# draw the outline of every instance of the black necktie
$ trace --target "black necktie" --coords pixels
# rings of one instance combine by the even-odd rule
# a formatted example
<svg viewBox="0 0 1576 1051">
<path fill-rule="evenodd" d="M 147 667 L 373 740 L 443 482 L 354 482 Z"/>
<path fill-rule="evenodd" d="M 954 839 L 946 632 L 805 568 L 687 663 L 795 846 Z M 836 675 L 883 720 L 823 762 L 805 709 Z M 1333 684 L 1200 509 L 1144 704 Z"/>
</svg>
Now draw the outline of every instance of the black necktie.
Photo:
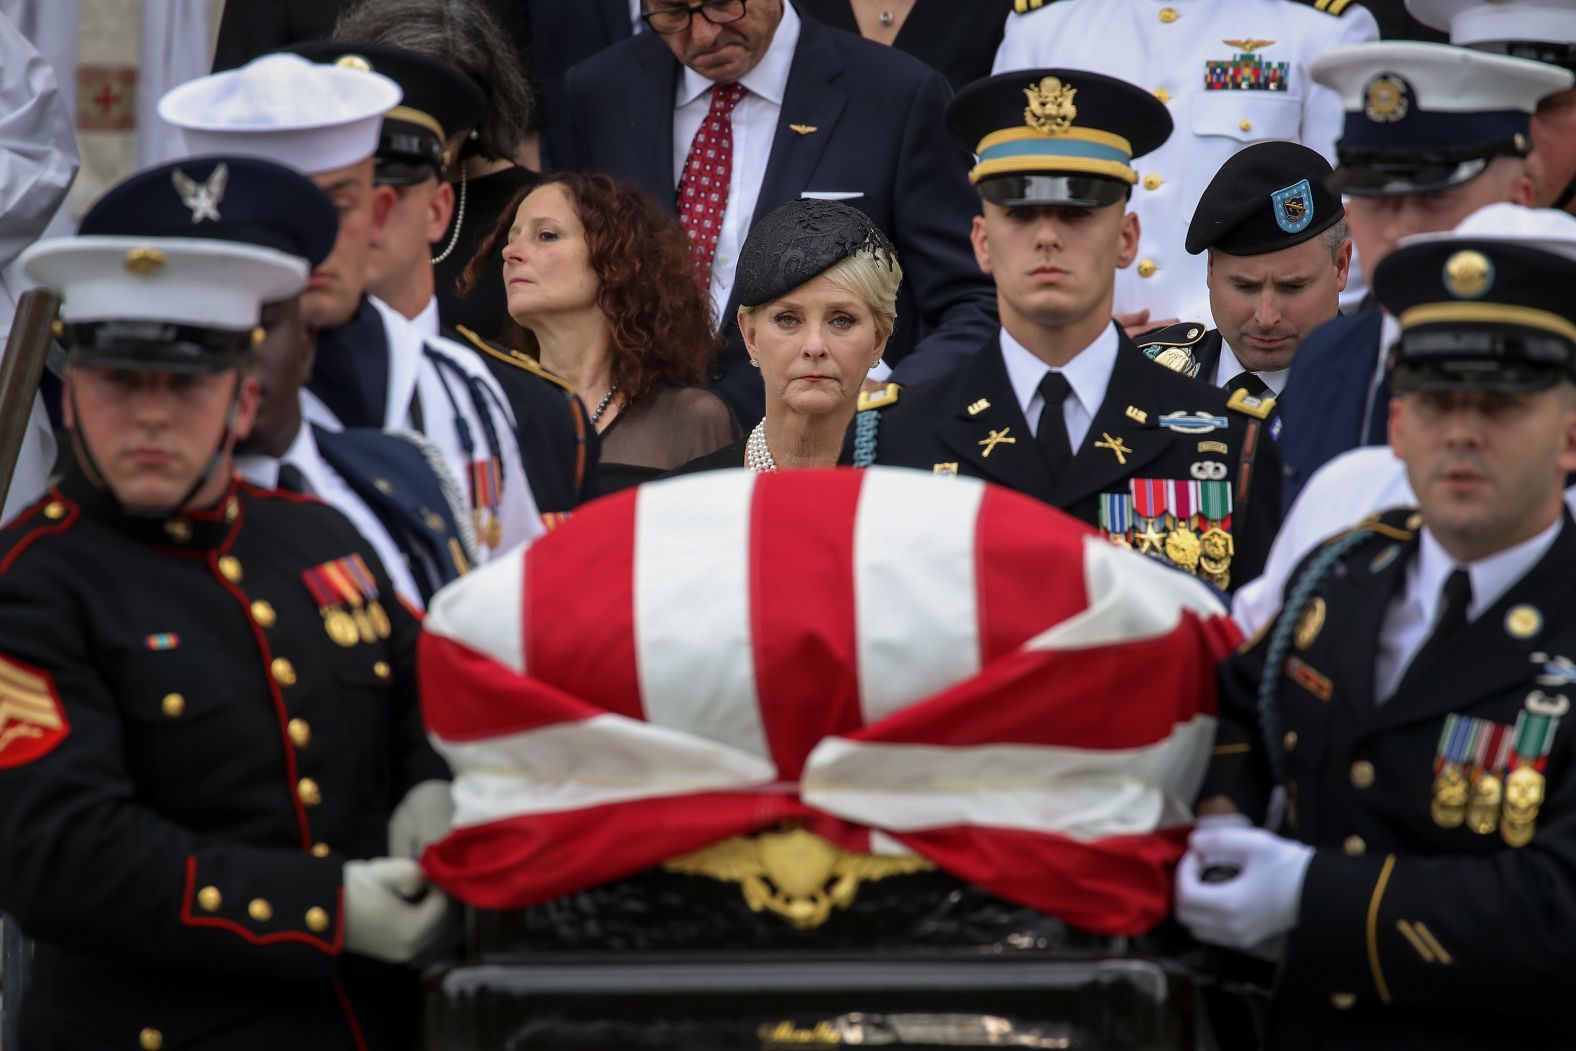
<svg viewBox="0 0 1576 1051">
<path fill-rule="evenodd" d="M 296 467 L 288 463 L 282 463 L 279 469 L 276 487 L 280 490 L 297 494 L 305 494 L 307 490 L 303 473 Z"/>
<path fill-rule="evenodd" d="M 1447 578 L 1442 588 L 1439 611 L 1432 631 L 1418 651 L 1409 668 L 1422 666 L 1450 647 L 1455 639 L 1467 624 L 1467 613 L 1472 600 L 1471 578 L 1467 570 L 1456 568 Z"/>
<path fill-rule="evenodd" d="M 1053 481 L 1059 480 L 1073 458 L 1064 418 L 1063 405 L 1071 389 L 1063 374 L 1053 371 L 1047 373 L 1040 383 L 1038 389 L 1044 402 L 1036 434 L 1036 442 L 1046 460 Z"/>
<path fill-rule="evenodd" d="M 1249 371 L 1245 371 L 1228 381 L 1224 388 L 1228 394 L 1240 390 L 1253 397 L 1262 397 L 1269 388 L 1267 384 L 1255 373 Z"/>
</svg>

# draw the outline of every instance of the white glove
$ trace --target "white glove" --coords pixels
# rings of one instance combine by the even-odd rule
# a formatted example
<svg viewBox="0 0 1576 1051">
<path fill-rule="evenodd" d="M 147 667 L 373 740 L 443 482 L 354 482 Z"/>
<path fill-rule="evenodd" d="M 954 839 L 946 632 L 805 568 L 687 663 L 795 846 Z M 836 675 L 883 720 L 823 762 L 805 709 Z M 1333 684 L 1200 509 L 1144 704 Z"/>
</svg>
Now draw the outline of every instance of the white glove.
<svg viewBox="0 0 1576 1051">
<path fill-rule="evenodd" d="M 390 856 L 404 858 L 419 858 L 428 846 L 446 837 L 451 830 L 454 807 L 448 781 L 430 780 L 419 783 L 410 789 L 394 811 L 388 826 L 388 848 Z"/>
<path fill-rule="evenodd" d="M 430 888 L 417 862 L 404 858 L 379 858 L 345 863 L 343 870 L 343 892 L 346 950 L 390 963 L 405 963 L 433 944 L 442 933 L 449 910 L 449 899 L 435 888 Z"/>
<path fill-rule="evenodd" d="M 1176 880 L 1176 918 L 1201 941 L 1236 949 L 1247 950 L 1296 927 L 1303 881 L 1315 848 L 1276 835 L 1263 828 L 1235 826 L 1226 822 L 1213 822 L 1195 829 L 1189 839 L 1189 849 L 1179 865 Z M 1241 871 L 1223 882 L 1204 882 L 1203 871 L 1212 866 L 1233 866 Z"/>
</svg>

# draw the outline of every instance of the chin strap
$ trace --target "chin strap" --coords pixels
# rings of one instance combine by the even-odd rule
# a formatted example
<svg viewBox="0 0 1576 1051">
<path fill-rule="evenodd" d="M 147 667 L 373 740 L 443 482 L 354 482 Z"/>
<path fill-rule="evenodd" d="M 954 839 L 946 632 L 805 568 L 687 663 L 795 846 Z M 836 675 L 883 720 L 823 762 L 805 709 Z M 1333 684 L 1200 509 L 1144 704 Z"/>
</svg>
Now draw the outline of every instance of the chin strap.
<svg viewBox="0 0 1576 1051">
<path fill-rule="evenodd" d="M 1576 196 L 1576 173 L 1567 184 L 1563 192 L 1556 198 L 1551 207 L 1557 210 L 1566 210 Z"/>
<path fill-rule="evenodd" d="M 241 369 L 235 370 L 236 382 L 224 424 L 213 452 L 201 472 L 181 498 L 169 507 L 158 508 L 127 503 L 116 492 L 94 456 L 79 425 L 71 429 L 72 444 L 80 460 L 115 501 L 120 511 L 131 516 L 149 518 L 162 518 L 177 513 L 184 508 L 207 483 L 223 460 L 232 442 L 233 429 L 239 408 L 239 397 L 244 384 Z M 70 392 L 73 419 L 81 420 L 81 414 L 77 404 L 74 384 Z"/>
</svg>

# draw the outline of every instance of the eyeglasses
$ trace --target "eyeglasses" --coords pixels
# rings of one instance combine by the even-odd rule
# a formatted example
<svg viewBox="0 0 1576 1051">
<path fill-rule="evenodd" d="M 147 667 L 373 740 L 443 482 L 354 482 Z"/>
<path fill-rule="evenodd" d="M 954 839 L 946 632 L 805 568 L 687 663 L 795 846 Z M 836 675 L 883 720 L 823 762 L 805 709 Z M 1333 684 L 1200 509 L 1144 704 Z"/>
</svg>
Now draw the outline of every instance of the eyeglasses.
<svg viewBox="0 0 1576 1051">
<path fill-rule="evenodd" d="M 691 6 L 643 12 L 641 17 L 653 31 L 661 35 L 674 35 L 685 31 L 690 27 L 694 15 L 698 13 L 713 25 L 722 25 L 738 21 L 746 14 L 746 0 L 704 0 L 704 2 Z"/>
</svg>

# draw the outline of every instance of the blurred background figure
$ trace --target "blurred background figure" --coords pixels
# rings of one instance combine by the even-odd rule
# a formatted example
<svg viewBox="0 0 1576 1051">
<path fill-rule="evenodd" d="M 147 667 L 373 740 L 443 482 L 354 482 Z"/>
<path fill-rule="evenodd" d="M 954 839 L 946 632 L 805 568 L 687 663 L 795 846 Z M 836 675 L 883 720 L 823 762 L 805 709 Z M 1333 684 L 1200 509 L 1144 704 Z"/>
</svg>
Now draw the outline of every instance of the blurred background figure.
<svg viewBox="0 0 1576 1051">
<path fill-rule="evenodd" d="M 832 467 L 838 462 L 856 405 L 867 400 L 862 389 L 867 373 L 878 363 L 896 320 L 896 302 L 903 274 L 890 241 L 862 212 L 841 203 L 799 199 L 782 206 L 755 227 L 745 245 L 740 261 L 737 323 L 752 364 L 759 370 L 765 391 L 765 415 L 748 436 L 686 466 L 683 471 L 745 466 L 756 472 L 802 467 Z"/>
<path fill-rule="evenodd" d="M 565 76 L 573 66 L 645 28 L 639 16 L 643 8 L 642 0 L 522 0 L 529 19 L 531 65 L 535 75 L 534 86 L 538 96 L 540 135 L 540 167 L 544 169 L 563 167 L 571 153 L 571 123 L 565 89 Z"/>
<path fill-rule="evenodd" d="M 1204 259 L 1185 252 L 1187 226 L 1207 185 L 1228 158 L 1251 143 L 1291 139 L 1311 148 L 1333 162 L 1342 116 L 1339 95 L 1311 78 L 1309 66 L 1315 57 L 1333 48 L 1377 39 L 1378 26 L 1363 6 L 1343 0 L 1317 5 L 1291 0 L 1183 0 L 1162 7 L 1148 0 L 1025 0 L 1009 24 L 993 67 L 995 72 L 1046 66 L 1085 68 L 1120 78 L 1150 90 L 1171 111 L 1176 129 L 1167 143 L 1144 161 L 1131 205 L 1141 224 L 1137 264 L 1119 275 L 1114 310 L 1131 334 L 1186 320 L 1200 320 L 1211 326 Z"/>
<path fill-rule="evenodd" d="M 1014 8 L 1013 0 L 973 0 L 965 4 L 950 0 L 798 0 L 802 13 L 826 24 L 909 53 L 944 75 L 954 91 L 973 81 L 988 76 L 1008 18 Z"/>
<path fill-rule="evenodd" d="M 704 387 L 705 365 L 719 343 L 708 305 L 697 281 L 683 230 L 644 192 L 605 176 L 560 172 L 520 195 L 474 256 L 465 274 L 466 284 L 480 279 L 488 258 L 502 246 L 508 311 L 515 325 L 504 336 L 503 345 L 534 357 L 544 367 L 567 381 L 590 411 L 590 423 L 600 434 L 601 451 L 596 487 L 605 494 L 667 472 L 736 439 L 739 430 L 727 403 Z"/>
</svg>

